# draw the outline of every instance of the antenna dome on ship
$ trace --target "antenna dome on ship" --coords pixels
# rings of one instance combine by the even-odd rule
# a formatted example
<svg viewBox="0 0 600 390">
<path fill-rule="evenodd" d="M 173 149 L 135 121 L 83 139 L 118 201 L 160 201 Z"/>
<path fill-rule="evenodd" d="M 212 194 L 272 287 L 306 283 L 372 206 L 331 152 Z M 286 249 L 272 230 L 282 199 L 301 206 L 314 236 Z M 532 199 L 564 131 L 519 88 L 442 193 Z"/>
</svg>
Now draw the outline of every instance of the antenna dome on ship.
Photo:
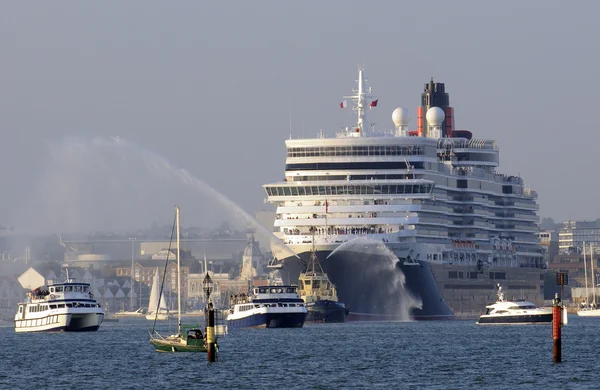
<svg viewBox="0 0 600 390">
<path fill-rule="evenodd" d="M 426 119 L 429 124 L 435 126 L 441 126 L 445 118 L 445 114 L 443 110 L 441 108 L 437 107 L 432 107 L 427 111 L 426 115 Z"/>
<path fill-rule="evenodd" d="M 398 107 L 393 111 L 392 116 L 392 120 L 396 127 L 398 127 L 402 125 L 407 125 L 409 120 L 407 110 L 401 107 Z"/>
</svg>

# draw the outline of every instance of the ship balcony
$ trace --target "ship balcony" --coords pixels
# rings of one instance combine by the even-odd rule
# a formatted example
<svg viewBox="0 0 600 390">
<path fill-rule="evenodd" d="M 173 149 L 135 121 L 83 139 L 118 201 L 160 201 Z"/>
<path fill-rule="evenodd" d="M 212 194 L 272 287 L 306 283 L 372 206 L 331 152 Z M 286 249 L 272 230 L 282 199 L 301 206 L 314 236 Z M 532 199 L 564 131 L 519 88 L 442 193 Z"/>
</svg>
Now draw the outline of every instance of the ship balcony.
<svg viewBox="0 0 600 390">
<path fill-rule="evenodd" d="M 293 219 L 278 219 L 274 221 L 274 227 L 299 227 L 304 226 L 313 227 L 338 226 L 362 226 L 385 225 L 411 225 L 419 222 L 419 217 L 415 216 L 381 217 L 342 217 L 331 217 L 325 218 L 324 216 L 320 218 L 301 219 L 303 218 Z"/>
<path fill-rule="evenodd" d="M 416 212 L 420 211 L 422 206 L 418 204 L 399 204 L 377 205 L 370 204 L 368 205 L 356 205 L 340 204 L 338 205 L 330 203 L 326 207 L 323 200 L 322 205 L 312 205 L 313 202 L 299 202 L 297 206 L 281 206 L 277 207 L 276 213 L 283 215 L 282 218 L 285 218 L 285 214 L 316 214 L 328 212 L 329 214 L 334 213 L 352 213 L 389 212 Z"/>
<path fill-rule="evenodd" d="M 400 242 L 403 238 L 416 236 L 416 230 L 400 230 L 389 233 L 379 233 L 355 232 L 353 233 L 349 231 L 348 233 L 340 234 L 315 235 L 315 244 L 322 245 L 340 244 L 346 242 L 359 236 L 369 237 L 375 240 L 387 240 L 383 242 Z M 313 235 L 284 235 L 282 241 L 287 245 L 294 245 L 313 244 Z"/>
</svg>

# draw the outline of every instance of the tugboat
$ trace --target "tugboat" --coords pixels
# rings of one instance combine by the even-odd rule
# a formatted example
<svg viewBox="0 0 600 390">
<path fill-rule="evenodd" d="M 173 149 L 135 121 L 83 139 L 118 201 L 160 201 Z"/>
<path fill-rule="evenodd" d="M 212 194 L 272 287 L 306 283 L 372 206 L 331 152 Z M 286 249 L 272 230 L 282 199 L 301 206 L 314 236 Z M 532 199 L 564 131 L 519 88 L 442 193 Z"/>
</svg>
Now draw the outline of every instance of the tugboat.
<svg viewBox="0 0 600 390">
<path fill-rule="evenodd" d="M 541 308 L 537 308 L 535 304 L 522 300 L 505 300 L 501 285 L 498 283 L 498 290 L 497 294 L 498 298 L 496 302 L 487 306 L 485 314 L 481 315 L 477 324 L 498 324 L 503 325 L 526 324 L 547 324 L 552 322 L 552 310 Z"/>
<path fill-rule="evenodd" d="M 334 284 L 330 281 L 327 275 L 323 270 L 318 260 L 314 245 L 314 229 L 313 232 L 313 249 L 311 255 L 311 260 L 305 272 L 301 273 L 299 277 L 299 294 L 304 301 L 308 312 L 306 321 L 311 322 L 340 323 L 344 323 L 349 312 L 344 303 L 338 301 L 337 291 Z"/>
</svg>

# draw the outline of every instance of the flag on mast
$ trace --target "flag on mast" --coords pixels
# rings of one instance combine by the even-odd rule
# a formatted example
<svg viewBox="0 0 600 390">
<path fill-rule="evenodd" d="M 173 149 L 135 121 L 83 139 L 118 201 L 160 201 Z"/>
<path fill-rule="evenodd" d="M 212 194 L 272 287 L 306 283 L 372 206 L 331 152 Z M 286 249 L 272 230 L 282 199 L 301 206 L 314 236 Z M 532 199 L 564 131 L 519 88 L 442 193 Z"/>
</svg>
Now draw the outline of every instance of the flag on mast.
<svg viewBox="0 0 600 390">
<path fill-rule="evenodd" d="M 376 107 L 378 103 L 378 99 L 375 99 L 377 100 L 373 100 L 370 104 L 370 107 Z"/>
<path fill-rule="evenodd" d="M 345 100 L 340 103 L 340 108 L 346 108 L 347 106 L 347 101 Z"/>
</svg>

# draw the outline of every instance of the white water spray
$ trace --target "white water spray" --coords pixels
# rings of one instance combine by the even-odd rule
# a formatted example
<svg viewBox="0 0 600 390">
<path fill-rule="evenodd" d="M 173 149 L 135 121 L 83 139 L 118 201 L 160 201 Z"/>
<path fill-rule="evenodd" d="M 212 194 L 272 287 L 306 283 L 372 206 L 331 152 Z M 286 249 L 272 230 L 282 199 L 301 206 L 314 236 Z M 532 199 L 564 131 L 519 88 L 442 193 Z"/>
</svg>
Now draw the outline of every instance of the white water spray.
<svg viewBox="0 0 600 390">
<path fill-rule="evenodd" d="M 327 259 L 336 254 L 343 257 L 345 251 L 352 252 L 355 256 L 348 256 L 347 259 L 357 259 L 356 253 L 365 254 L 358 260 L 363 264 L 354 264 L 353 270 L 360 266 L 360 273 L 355 276 L 363 280 L 372 288 L 377 288 L 376 301 L 383 301 L 387 309 L 385 314 L 393 315 L 405 320 L 411 320 L 410 311 L 414 308 L 422 309 L 422 299 L 413 296 L 407 288 L 405 275 L 398 266 L 400 262 L 396 255 L 382 242 L 371 238 L 363 237 L 357 237 L 342 244 L 329 254 Z M 378 262 L 375 258 L 383 260 Z"/>
<path fill-rule="evenodd" d="M 234 217 L 243 219 L 246 224 L 250 225 L 266 237 L 271 238 L 273 252 L 279 258 L 297 256 L 294 252 L 241 208 L 225 196 L 184 169 L 178 167 L 162 156 L 117 137 L 97 138 L 90 140 L 70 138 L 50 148 L 51 159 L 56 166 L 43 179 L 45 184 L 42 188 L 57 190 L 46 203 L 46 209 L 60 207 L 55 213 L 58 217 L 67 214 L 67 220 L 81 219 L 85 218 L 85 201 L 86 197 L 90 198 L 98 192 L 107 194 L 107 188 L 113 190 L 108 192 L 114 200 L 113 204 L 103 204 L 100 200 L 94 206 L 99 209 L 118 208 L 118 214 L 127 215 L 127 206 L 119 197 L 128 196 L 138 201 L 146 198 L 152 186 L 148 184 L 148 178 L 137 178 L 131 176 L 141 176 L 135 170 L 141 165 L 157 179 L 173 179 L 207 195 L 221 204 L 226 212 Z M 90 177 L 83 185 L 79 179 L 84 174 Z M 148 209 L 146 214 L 154 214 L 158 210 Z M 168 192 L 169 188 L 165 186 L 164 190 Z M 115 215 L 108 211 L 106 215 Z M 43 197 L 50 194 L 39 194 Z M 77 192 L 77 196 L 69 195 Z M 93 160 L 99 157 L 99 161 Z"/>
</svg>

